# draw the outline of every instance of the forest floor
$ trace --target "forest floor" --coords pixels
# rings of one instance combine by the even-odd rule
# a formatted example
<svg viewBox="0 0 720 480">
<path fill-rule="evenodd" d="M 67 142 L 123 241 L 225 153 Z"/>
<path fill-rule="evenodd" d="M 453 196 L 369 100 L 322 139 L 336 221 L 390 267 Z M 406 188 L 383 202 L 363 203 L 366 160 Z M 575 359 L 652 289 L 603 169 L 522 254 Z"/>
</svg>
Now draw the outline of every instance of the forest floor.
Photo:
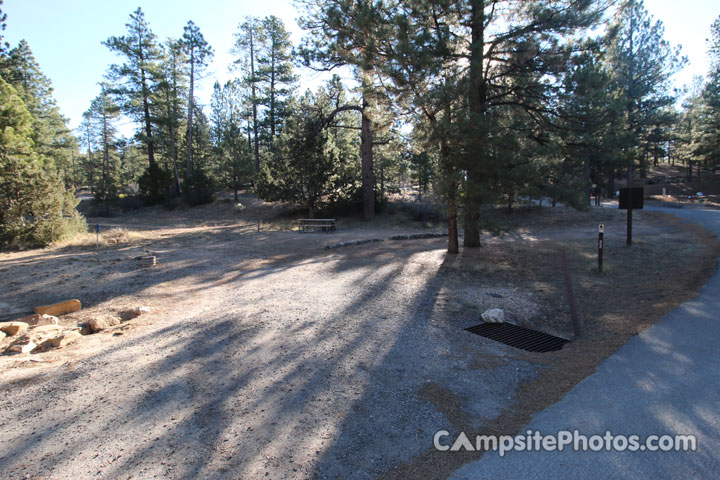
<svg viewBox="0 0 720 480">
<path fill-rule="evenodd" d="M 435 431 L 514 434 L 537 411 L 557 401 L 621 345 L 696 293 L 714 270 L 719 251 L 716 237 L 698 226 L 650 211 L 635 212 L 635 243 L 631 249 L 624 247 L 624 215 L 616 209 L 596 208 L 584 213 L 562 208 L 544 208 L 494 216 L 505 235 L 484 235 L 483 247 L 446 255 L 446 238 L 390 241 L 390 235 L 439 230 L 398 215 L 381 215 L 373 225 L 341 218 L 334 233 L 298 234 L 276 208 L 244 196 L 247 208 L 239 214 L 230 201 L 193 209 L 144 209 L 133 215 L 88 221 L 102 225 L 99 249 L 93 235 L 47 249 L 0 254 L 4 312 L 27 312 L 35 306 L 78 297 L 84 310 L 61 317 L 61 323 L 74 324 L 93 316 L 146 305 L 152 312 L 59 349 L 38 354 L 0 355 L 0 478 L 344 478 L 442 478 L 479 454 L 447 454 L 431 448 Z M 515 349 L 464 331 L 489 307 L 503 308 L 509 322 L 568 337 L 572 333 L 559 254 L 561 248 L 567 253 L 583 329 L 580 337 L 556 352 L 540 354 Z M 597 223 L 606 224 L 604 273 L 597 273 Z M 133 257 L 154 254 L 160 263 L 150 268 L 137 267 Z M 325 245 L 372 238 L 385 241 L 330 249 Z"/>
</svg>

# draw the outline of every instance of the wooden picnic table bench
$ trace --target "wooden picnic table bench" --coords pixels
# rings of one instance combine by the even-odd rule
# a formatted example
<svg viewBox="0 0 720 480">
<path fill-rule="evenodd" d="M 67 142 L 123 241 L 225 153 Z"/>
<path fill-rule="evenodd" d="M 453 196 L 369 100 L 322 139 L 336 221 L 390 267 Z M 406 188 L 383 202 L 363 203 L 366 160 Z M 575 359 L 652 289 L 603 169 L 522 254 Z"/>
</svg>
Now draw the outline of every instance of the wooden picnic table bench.
<svg viewBox="0 0 720 480">
<path fill-rule="evenodd" d="M 305 233 L 308 229 L 313 230 L 318 230 L 328 232 L 336 230 L 336 219 L 299 219 L 300 227 L 300 232 Z"/>
</svg>

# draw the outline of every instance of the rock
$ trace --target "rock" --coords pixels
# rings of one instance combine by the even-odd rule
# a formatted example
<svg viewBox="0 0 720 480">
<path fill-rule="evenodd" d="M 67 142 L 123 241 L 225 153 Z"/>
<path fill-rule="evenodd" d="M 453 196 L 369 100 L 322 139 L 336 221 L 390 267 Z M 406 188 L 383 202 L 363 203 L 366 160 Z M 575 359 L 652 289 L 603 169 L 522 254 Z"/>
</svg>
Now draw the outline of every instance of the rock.
<svg viewBox="0 0 720 480">
<path fill-rule="evenodd" d="M 24 353 L 28 353 L 36 349 L 38 345 L 34 341 L 31 337 L 27 335 L 23 335 L 12 343 L 10 345 L 6 350 L 6 352 Z"/>
<path fill-rule="evenodd" d="M 482 313 L 481 317 L 485 322 L 492 323 L 504 323 L 504 310 L 497 308 L 491 308 Z"/>
<path fill-rule="evenodd" d="M 140 316 L 147 313 L 150 313 L 150 308 L 146 307 L 138 307 L 136 308 L 127 310 L 122 312 L 121 316 L 123 321 L 131 320 Z"/>
<path fill-rule="evenodd" d="M 61 348 L 75 341 L 81 337 L 80 331 L 76 330 L 68 330 L 63 332 L 59 335 L 49 338 L 43 342 L 40 346 L 44 349 L 49 348 Z"/>
<path fill-rule="evenodd" d="M 29 326 L 28 323 L 19 321 L 13 321 L 9 322 L 0 322 L 0 331 L 1 331 L 10 336 L 18 335 L 28 329 Z"/>
<path fill-rule="evenodd" d="M 31 327 L 35 326 L 54 325 L 58 325 L 58 318 L 52 315 L 40 314 L 36 314 L 38 313 L 32 315 L 21 318 L 16 321 L 18 321 L 27 323 Z"/>
<path fill-rule="evenodd" d="M 0 331 L 0 341 L 4 339 L 7 335 L 5 332 Z"/>
<path fill-rule="evenodd" d="M 112 316 L 100 316 L 91 318 L 87 323 L 90 330 L 95 333 L 103 330 L 120 324 L 120 319 Z"/>
<path fill-rule="evenodd" d="M 40 306 L 33 309 L 34 313 L 40 314 L 55 315 L 55 316 L 77 311 L 81 310 L 81 302 L 76 299 L 66 301 L 51 305 L 44 306 Z"/>
<path fill-rule="evenodd" d="M 88 335 L 94 333 L 91 328 L 88 322 L 84 322 L 79 325 L 81 335 Z"/>
<path fill-rule="evenodd" d="M 53 335 L 63 331 L 64 327 L 60 325 L 53 324 L 44 325 L 38 326 L 32 329 L 27 333 L 33 337 L 43 338 Z"/>
</svg>

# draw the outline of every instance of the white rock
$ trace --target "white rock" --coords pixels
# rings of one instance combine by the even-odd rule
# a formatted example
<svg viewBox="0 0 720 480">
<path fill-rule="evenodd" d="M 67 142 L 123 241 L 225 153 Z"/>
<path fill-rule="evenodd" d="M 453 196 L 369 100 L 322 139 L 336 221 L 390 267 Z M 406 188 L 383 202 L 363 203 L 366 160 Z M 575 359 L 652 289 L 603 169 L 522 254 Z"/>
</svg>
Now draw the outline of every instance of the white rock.
<svg viewBox="0 0 720 480">
<path fill-rule="evenodd" d="M 481 316 L 484 321 L 490 323 L 504 323 L 505 319 L 504 318 L 504 311 L 499 308 L 492 308 L 483 312 Z"/>
<path fill-rule="evenodd" d="M 38 345 L 34 342 L 32 338 L 27 335 L 24 335 L 16 340 L 8 347 L 6 351 L 14 352 L 19 353 L 27 353 L 33 351 Z"/>
</svg>

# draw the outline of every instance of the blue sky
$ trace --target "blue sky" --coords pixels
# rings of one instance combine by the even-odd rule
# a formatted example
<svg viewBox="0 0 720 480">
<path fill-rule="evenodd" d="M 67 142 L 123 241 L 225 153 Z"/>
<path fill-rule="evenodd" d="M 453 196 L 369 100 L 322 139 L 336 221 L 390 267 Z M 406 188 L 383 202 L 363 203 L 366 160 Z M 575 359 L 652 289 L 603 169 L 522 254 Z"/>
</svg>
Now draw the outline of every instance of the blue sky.
<svg viewBox="0 0 720 480">
<path fill-rule="evenodd" d="M 160 40 L 180 36 L 187 21 L 191 19 L 199 26 L 205 37 L 215 50 L 215 58 L 197 93 L 201 102 L 208 103 L 215 79 L 224 81 L 234 76 L 226 69 L 233 59 L 229 52 L 233 42 L 233 35 L 243 17 L 249 15 L 261 17 L 272 14 L 282 18 L 296 43 L 303 35 L 295 21 L 297 14 L 290 0 L 171 0 L 62 0 L 5 0 L 1 8 L 8 16 L 5 38 L 12 46 L 23 38 L 27 40 L 44 73 L 51 79 L 55 88 L 55 96 L 62 113 L 70 119 L 72 127 L 78 126 L 82 114 L 99 91 L 98 85 L 109 65 L 118 60 L 100 42 L 113 35 L 123 35 L 130 12 L 141 6 L 151 27 Z M 711 24 L 720 14 L 720 1 L 714 0 L 646 0 L 645 5 L 653 16 L 664 23 L 666 31 L 665 38 L 674 44 L 681 44 L 685 55 L 690 58 L 690 65 L 674 79 L 677 85 L 688 83 L 694 74 L 703 75 L 707 69 L 705 40 L 709 34 Z M 311 76 L 304 81 L 305 85 L 315 83 L 317 79 Z"/>
</svg>

